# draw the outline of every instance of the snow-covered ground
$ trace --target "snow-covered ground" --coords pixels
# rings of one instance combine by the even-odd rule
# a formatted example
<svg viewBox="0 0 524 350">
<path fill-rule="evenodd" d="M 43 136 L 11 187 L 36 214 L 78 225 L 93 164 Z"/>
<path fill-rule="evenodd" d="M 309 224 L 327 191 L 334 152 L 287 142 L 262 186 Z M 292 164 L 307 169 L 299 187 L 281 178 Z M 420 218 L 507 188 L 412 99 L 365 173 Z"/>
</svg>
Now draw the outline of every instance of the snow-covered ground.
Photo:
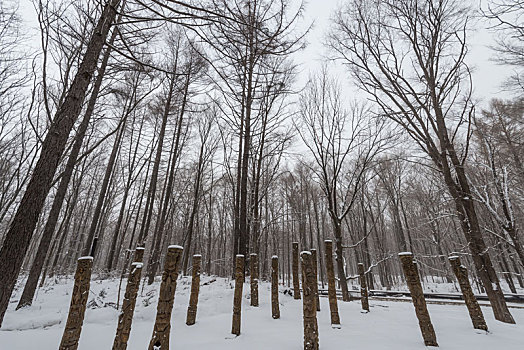
<svg viewBox="0 0 524 350">
<path fill-rule="evenodd" d="M 244 284 L 241 336 L 235 338 L 230 334 L 233 296 L 233 282 L 225 279 L 203 276 L 196 323 L 193 327 L 184 325 L 190 290 L 190 278 L 181 278 L 178 283 L 172 320 L 171 347 L 175 349 L 247 349 L 251 350 L 266 349 L 303 349 L 302 302 L 286 294 L 280 293 L 281 319 L 275 320 L 271 318 L 270 286 L 267 282 L 260 285 L 260 308 L 249 307 L 249 283 Z M 338 303 L 342 325 L 341 329 L 333 329 L 330 324 L 328 300 L 321 297 L 321 311 L 318 315 L 320 347 L 324 349 L 399 349 L 425 349 L 412 304 L 403 302 L 370 301 L 371 312 L 367 314 L 360 313 L 360 302 Z M 14 311 L 20 290 L 13 297 L 0 332 L 0 350 L 37 350 L 57 349 L 61 338 L 69 305 L 72 280 L 64 280 L 41 289 L 33 306 L 18 311 Z M 508 325 L 495 321 L 490 308 L 482 308 L 491 332 L 487 333 L 473 330 L 465 306 L 437 305 L 428 305 L 441 350 L 460 349 L 492 350 L 499 348 L 507 350 L 524 348 L 524 309 L 511 309 L 518 325 Z M 94 280 L 91 284 L 91 295 L 79 345 L 80 350 L 111 349 L 119 312 L 114 307 L 118 286 L 118 280 Z M 144 288 L 138 298 L 128 349 L 147 349 L 153 327 L 159 282 Z"/>
</svg>

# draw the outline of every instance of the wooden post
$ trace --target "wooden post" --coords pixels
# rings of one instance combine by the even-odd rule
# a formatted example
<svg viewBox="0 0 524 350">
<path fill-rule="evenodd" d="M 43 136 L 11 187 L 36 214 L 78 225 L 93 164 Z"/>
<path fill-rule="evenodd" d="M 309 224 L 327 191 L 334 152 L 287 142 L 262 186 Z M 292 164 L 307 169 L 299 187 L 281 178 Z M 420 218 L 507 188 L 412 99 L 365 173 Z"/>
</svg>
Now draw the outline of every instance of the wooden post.
<svg viewBox="0 0 524 350">
<path fill-rule="evenodd" d="M 297 242 L 292 242 L 292 266 L 293 288 L 293 295 L 295 300 L 301 299 L 300 293 L 299 270 L 299 243 Z"/>
<path fill-rule="evenodd" d="M 139 287 L 140 283 L 141 273 L 143 265 L 141 261 L 143 259 L 143 248 L 136 248 L 134 260 L 141 260 L 132 263 L 130 272 L 128 278 L 121 311 L 119 315 L 116 334 L 113 345 L 113 350 L 124 350 L 127 348 L 127 344 L 130 334 L 134 311 Z"/>
<path fill-rule="evenodd" d="M 168 247 L 168 251 L 164 265 L 164 269 L 159 294 L 159 302 L 158 300 L 156 319 L 152 336 L 148 350 L 169 350 L 169 339 L 171 327 L 170 321 L 173 307 L 176 288 L 176 282 L 178 277 L 181 259 L 182 259 L 183 248 L 180 246 L 173 245 Z"/>
<path fill-rule="evenodd" d="M 315 280 L 314 271 L 311 252 L 303 251 L 301 254 L 302 270 L 303 306 L 303 314 L 304 336 L 304 350 L 319 350 L 318 335 L 318 326 L 316 314 L 316 300 L 314 284 Z"/>
<path fill-rule="evenodd" d="M 279 300 L 279 292 L 278 287 L 279 283 L 278 276 L 278 257 L 273 255 L 271 265 L 272 269 L 271 280 L 271 295 L 272 311 L 272 315 L 273 319 L 280 319 Z"/>
<path fill-rule="evenodd" d="M 250 305 L 255 307 L 259 307 L 258 289 L 259 269 L 257 254 L 253 253 L 250 256 L 250 292 L 251 294 Z"/>
<path fill-rule="evenodd" d="M 202 259 L 201 255 L 193 255 L 192 264 L 192 278 L 191 291 L 188 309 L 186 319 L 186 325 L 194 325 L 196 321 L 197 306 L 198 302 L 200 282 L 201 266 L 201 259 Z"/>
<path fill-rule="evenodd" d="M 364 267 L 363 263 L 358 263 L 358 270 L 361 289 L 361 301 L 362 309 L 367 312 L 369 312 L 368 291 L 367 286 L 367 282 L 366 280 Z"/>
<path fill-rule="evenodd" d="M 314 283 L 314 287 L 316 303 L 316 310 L 320 312 L 320 302 L 318 290 L 318 271 L 317 254 L 317 250 L 315 249 L 311 249 L 310 251 L 312 256 L 312 260 L 314 273 L 315 279 Z"/>
<path fill-rule="evenodd" d="M 87 302 L 89 295 L 90 282 L 93 260 L 92 256 L 78 258 L 77 267 L 75 274 L 75 280 L 71 299 L 69 312 L 66 324 L 59 348 L 61 350 L 75 350 L 78 348 L 78 344 L 82 328 Z"/>
<path fill-rule="evenodd" d="M 138 246 L 140 247 L 136 247 L 135 249 L 133 261 L 136 262 L 143 262 L 143 258 L 145 249 L 146 248 Z"/>
<path fill-rule="evenodd" d="M 409 251 L 404 253 L 400 253 L 399 256 L 406 279 L 411 295 L 415 309 L 416 315 L 419 321 L 419 325 L 421 330 L 425 345 L 428 346 L 434 346 L 438 347 L 436 336 L 427 307 L 416 264 L 413 260 L 413 255 Z"/>
<path fill-rule="evenodd" d="M 468 277 L 468 272 L 466 268 L 462 265 L 459 256 L 450 256 L 449 259 L 452 269 L 459 282 L 460 287 L 474 327 L 476 329 L 480 329 L 488 332 L 488 328 L 486 323 L 481 309 L 473 293 Z"/>
<path fill-rule="evenodd" d="M 232 333 L 236 335 L 240 335 L 241 325 L 241 317 L 242 295 L 244 279 L 244 269 L 245 259 L 244 255 L 236 255 L 235 274 L 235 286 L 233 308 Z"/>
<path fill-rule="evenodd" d="M 331 240 L 325 240 L 325 260 L 327 273 L 328 285 L 328 293 L 330 309 L 331 317 L 331 325 L 340 325 L 340 320 L 338 311 L 338 307 L 336 295 L 336 288 L 334 270 L 332 247 L 333 245 Z"/>
</svg>

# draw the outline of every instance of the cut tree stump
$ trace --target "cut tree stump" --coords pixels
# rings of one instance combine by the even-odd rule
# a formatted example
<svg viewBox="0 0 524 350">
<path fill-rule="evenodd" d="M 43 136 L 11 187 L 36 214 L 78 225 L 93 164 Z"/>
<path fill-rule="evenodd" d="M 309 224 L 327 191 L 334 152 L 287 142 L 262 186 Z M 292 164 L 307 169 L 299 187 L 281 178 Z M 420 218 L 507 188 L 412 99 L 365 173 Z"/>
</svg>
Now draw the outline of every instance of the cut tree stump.
<svg viewBox="0 0 524 350">
<path fill-rule="evenodd" d="M 272 270 L 271 279 L 271 294 L 272 316 L 273 319 L 280 319 L 279 300 L 279 290 L 278 285 L 279 287 L 278 272 L 278 257 L 273 255 L 271 263 Z"/>
<path fill-rule="evenodd" d="M 136 304 L 136 300 L 140 283 L 141 273 L 143 265 L 141 261 L 143 258 L 143 248 L 139 249 L 135 250 L 135 260 L 139 259 L 140 261 L 133 262 L 131 266 L 131 270 L 129 274 L 121 312 L 120 312 L 118 320 L 117 330 L 113 345 L 113 350 L 125 350 L 127 347 L 127 343 L 129 339 L 134 312 Z"/>
<path fill-rule="evenodd" d="M 259 275 L 259 267 L 257 254 L 252 253 L 250 256 L 250 292 L 251 294 L 250 305 L 254 307 L 258 307 L 259 305 L 258 283 Z"/>
<path fill-rule="evenodd" d="M 201 259 L 202 259 L 201 255 L 193 255 L 192 266 L 192 278 L 191 291 L 188 309 L 186 319 L 186 325 L 194 325 L 196 321 L 196 317 L 198 301 L 199 293 L 200 282 L 201 266 Z"/>
<path fill-rule="evenodd" d="M 304 337 L 304 350 L 319 350 L 318 327 L 316 311 L 316 300 L 314 284 L 315 280 L 314 270 L 311 252 L 303 251 L 301 254 L 302 279 L 303 297 L 303 315 Z"/>
<path fill-rule="evenodd" d="M 78 258 L 77 267 L 75 274 L 75 280 L 71 299 L 69 312 L 64 331 L 59 348 L 61 350 L 75 350 L 78 348 L 78 344 L 82 328 L 87 303 L 89 295 L 91 272 L 92 270 L 93 258 L 89 256 Z"/>
<path fill-rule="evenodd" d="M 299 270 L 299 243 L 297 242 L 292 242 L 292 267 L 293 289 L 293 293 L 294 299 L 298 300 L 299 299 L 301 298 L 300 293 Z"/>
<path fill-rule="evenodd" d="M 236 335 L 240 335 L 241 327 L 241 315 L 242 297 L 244 278 L 244 271 L 245 259 L 244 255 L 236 255 L 235 274 L 235 286 L 233 306 L 232 332 L 232 334 Z"/>
<path fill-rule="evenodd" d="M 169 350 L 169 341 L 171 326 L 170 321 L 173 307 L 177 281 L 183 249 L 181 246 L 172 245 L 168 247 L 168 251 L 166 257 L 164 265 L 164 269 L 162 277 L 162 281 L 160 287 L 156 318 L 152 337 L 149 346 L 148 350 Z"/>
<path fill-rule="evenodd" d="M 413 255 L 409 251 L 404 253 L 400 253 L 399 256 L 407 283 L 409 288 L 415 309 L 416 315 L 418 319 L 421 332 L 426 346 L 433 346 L 438 347 L 436 336 L 430 317 L 425 300 L 421 283 L 418 272 L 417 264 L 413 260 Z"/>
<path fill-rule="evenodd" d="M 325 240 L 325 257 L 327 274 L 328 284 L 328 295 L 330 308 L 331 320 L 331 325 L 340 325 L 340 320 L 338 311 L 338 307 L 336 293 L 336 286 L 334 270 L 333 257 L 332 248 L 333 250 L 333 245 L 331 240 Z"/>
<path fill-rule="evenodd" d="M 361 301 L 362 309 L 367 312 L 369 312 L 369 308 L 368 293 L 367 283 L 365 275 L 365 271 L 363 263 L 358 263 L 357 268 L 358 266 L 358 270 L 360 283 L 361 289 L 360 287 L 361 295 Z"/>
<path fill-rule="evenodd" d="M 459 282 L 459 285 L 461 290 L 472 322 L 475 329 L 481 329 L 479 330 L 489 331 L 486 323 L 481 309 L 475 297 L 470 284 L 468 277 L 468 272 L 466 268 L 462 265 L 459 256 L 451 256 L 447 259 L 449 259 L 452 269 Z"/>
</svg>

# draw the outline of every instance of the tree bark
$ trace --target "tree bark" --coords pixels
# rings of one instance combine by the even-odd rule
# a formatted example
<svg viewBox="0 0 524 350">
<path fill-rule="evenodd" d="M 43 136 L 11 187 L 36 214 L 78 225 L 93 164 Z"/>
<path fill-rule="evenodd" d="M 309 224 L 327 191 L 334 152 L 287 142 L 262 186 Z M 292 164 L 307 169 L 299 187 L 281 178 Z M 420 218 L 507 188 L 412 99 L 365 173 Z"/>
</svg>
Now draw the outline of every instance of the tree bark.
<svg viewBox="0 0 524 350">
<path fill-rule="evenodd" d="M 320 312 L 320 302 L 318 288 L 318 271 L 317 254 L 317 250 L 315 249 L 310 249 L 313 266 L 315 280 L 314 283 L 314 288 L 316 303 L 316 310 Z"/>
<path fill-rule="evenodd" d="M 183 248 L 179 246 L 169 246 L 164 266 L 164 271 L 162 276 L 162 280 L 159 293 L 159 298 L 155 323 L 152 338 L 149 345 L 149 350 L 169 350 L 169 339 L 171 327 L 171 316 L 173 307 L 177 281 L 182 256 Z"/>
<path fill-rule="evenodd" d="M 297 300 L 301 298 L 300 293 L 299 270 L 299 243 L 297 242 L 292 242 L 292 267 L 293 289 L 293 295 L 295 300 Z"/>
<path fill-rule="evenodd" d="M 367 312 L 369 312 L 368 291 L 366 278 L 365 274 L 364 265 L 361 263 L 358 264 L 358 269 L 359 277 L 361 288 L 361 301 L 362 309 Z"/>
<path fill-rule="evenodd" d="M 255 307 L 259 306 L 258 283 L 259 277 L 259 265 L 258 258 L 257 254 L 252 253 L 250 256 L 250 297 L 251 297 L 250 301 L 250 305 Z"/>
<path fill-rule="evenodd" d="M 340 320 L 338 310 L 338 306 L 336 294 L 336 287 L 333 262 L 332 241 L 327 239 L 325 242 L 325 260 L 327 273 L 328 285 L 328 295 L 330 308 L 331 322 L 332 325 L 340 325 Z"/>
<path fill-rule="evenodd" d="M 77 349 L 84 319 L 87 301 L 89 296 L 90 280 L 93 261 L 92 257 L 83 257 L 78 260 L 77 269 L 75 275 L 75 281 L 67 321 L 59 348 L 61 350 L 75 350 Z"/>
<path fill-rule="evenodd" d="M 468 273 L 466 268 L 462 265 L 459 256 L 450 256 L 449 259 L 452 269 L 459 282 L 460 287 L 472 322 L 475 329 L 479 329 L 489 331 L 486 323 L 481 309 L 473 293 L 468 277 Z"/>
<path fill-rule="evenodd" d="M 303 292 L 303 314 L 304 336 L 304 350 L 319 350 L 318 335 L 318 326 L 316 312 L 316 301 L 314 284 L 315 280 L 315 274 L 311 254 L 310 252 L 305 251 L 301 253 L 302 276 L 303 280 L 302 282 Z"/>
<path fill-rule="evenodd" d="M 113 350 L 126 350 L 128 341 L 130 334 L 133 317 L 140 281 L 141 273 L 143 265 L 142 261 L 144 248 L 135 251 L 135 252 L 135 260 L 131 265 L 131 271 L 129 274 L 121 312 L 119 316 L 117 330 L 113 345 Z"/>
<path fill-rule="evenodd" d="M 106 4 L 89 41 L 82 61 L 63 103 L 59 108 L 47 133 L 41 149 L 40 157 L 35 167 L 19 206 L 8 231 L 4 238 L 3 244 L 0 250 L 0 327 L 13 289 L 39 217 L 52 184 L 53 178 L 65 148 L 68 137 L 76 120 L 81 112 L 87 89 L 94 73 L 98 59 L 113 22 L 116 16 L 116 9 L 120 0 L 109 0 Z"/>
<path fill-rule="evenodd" d="M 402 266 L 411 295 L 416 314 L 424 341 L 426 346 L 434 346 L 438 347 L 436 336 L 427 307 L 416 264 L 413 260 L 413 256 L 412 253 L 400 253 L 399 255 Z"/>
<path fill-rule="evenodd" d="M 271 262 L 271 266 L 272 270 L 271 275 L 271 294 L 272 316 L 273 319 L 280 319 L 279 298 L 279 291 L 278 287 L 279 283 L 278 274 L 278 257 L 273 255 Z"/>
<path fill-rule="evenodd" d="M 235 278 L 235 286 L 233 306 L 232 332 L 231 334 L 240 335 L 241 325 L 241 315 L 242 299 L 242 295 L 244 279 L 244 271 L 245 257 L 242 255 L 236 255 Z"/>
<path fill-rule="evenodd" d="M 186 325 L 194 325 L 196 321 L 196 317 L 198 301 L 200 283 L 201 263 L 202 258 L 201 255 L 193 255 L 192 268 L 192 281 L 190 298 L 187 312 L 186 321 Z"/>
</svg>

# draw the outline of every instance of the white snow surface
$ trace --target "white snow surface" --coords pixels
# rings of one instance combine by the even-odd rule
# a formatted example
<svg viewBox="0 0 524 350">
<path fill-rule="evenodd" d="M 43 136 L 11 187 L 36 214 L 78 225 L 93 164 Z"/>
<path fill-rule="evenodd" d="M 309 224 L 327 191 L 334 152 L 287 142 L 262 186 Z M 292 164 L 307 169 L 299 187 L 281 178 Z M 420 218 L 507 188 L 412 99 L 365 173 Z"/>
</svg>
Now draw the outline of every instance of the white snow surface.
<svg viewBox="0 0 524 350">
<path fill-rule="evenodd" d="M 230 335 L 234 281 L 202 275 L 196 325 L 185 326 L 185 318 L 190 292 L 190 277 L 181 277 L 178 282 L 172 319 L 171 344 L 172 349 L 204 349 L 223 350 L 248 349 L 253 350 L 272 349 L 303 350 L 302 300 L 294 300 L 289 294 L 283 294 L 285 287 L 281 286 L 280 301 L 281 319 L 275 320 L 271 318 L 270 285 L 263 281 L 259 287 L 260 308 L 249 307 L 249 278 L 243 290 L 242 321 L 241 335 L 237 337 Z M 339 311 L 342 325 L 340 329 L 331 328 L 328 299 L 320 297 L 321 310 L 318 314 L 320 348 L 325 349 L 421 350 L 425 349 L 412 304 L 404 302 L 390 302 L 370 300 L 371 313 L 361 313 L 360 301 L 345 303 L 339 301 Z M 58 348 L 67 316 L 72 288 L 72 278 L 57 281 L 39 290 L 33 306 L 14 311 L 21 292 L 20 284 L 12 298 L 0 332 L 0 349 L 29 350 L 54 350 Z M 510 309 L 518 324 L 510 325 L 495 321 L 490 308 L 482 307 L 490 330 L 488 334 L 473 329 L 465 306 L 439 305 L 428 305 L 441 350 L 464 349 L 489 350 L 500 348 L 507 350 L 521 349 L 524 342 L 524 309 Z M 118 279 L 92 280 L 89 300 L 79 346 L 79 350 L 110 349 L 116 329 L 119 311 L 114 308 L 117 297 Z M 133 350 L 146 349 L 152 333 L 158 295 L 159 280 L 152 285 L 143 287 L 139 294 L 128 349 Z"/>
</svg>

